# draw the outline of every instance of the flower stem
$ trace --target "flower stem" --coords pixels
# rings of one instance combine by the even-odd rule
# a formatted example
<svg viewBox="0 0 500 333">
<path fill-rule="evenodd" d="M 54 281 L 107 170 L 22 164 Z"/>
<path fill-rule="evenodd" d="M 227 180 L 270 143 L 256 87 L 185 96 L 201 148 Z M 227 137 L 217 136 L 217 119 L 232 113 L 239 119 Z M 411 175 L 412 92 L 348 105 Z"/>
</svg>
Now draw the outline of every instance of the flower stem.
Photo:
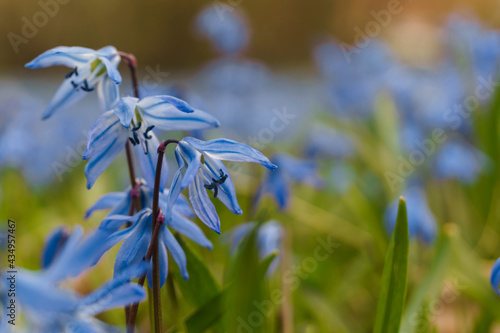
<svg viewBox="0 0 500 333">
<path fill-rule="evenodd" d="M 164 221 L 161 210 L 158 206 L 159 202 L 159 197 L 161 174 L 162 164 L 165 150 L 167 145 L 171 143 L 177 143 L 180 141 L 173 139 L 162 141 L 158 148 L 158 153 L 153 195 L 153 204 L 152 211 L 153 217 L 152 226 L 153 226 L 151 243 L 148 248 L 145 259 L 147 261 L 153 259 L 153 302 L 154 324 L 155 333 L 162 333 L 161 302 L 158 251 L 158 236 L 160 228 Z M 127 333 L 133 333 L 139 304 L 137 303 L 131 306 L 127 323 Z M 144 285 L 145 279 L 145 274 L 137 281 L 140 286 Z"/>
</svg>

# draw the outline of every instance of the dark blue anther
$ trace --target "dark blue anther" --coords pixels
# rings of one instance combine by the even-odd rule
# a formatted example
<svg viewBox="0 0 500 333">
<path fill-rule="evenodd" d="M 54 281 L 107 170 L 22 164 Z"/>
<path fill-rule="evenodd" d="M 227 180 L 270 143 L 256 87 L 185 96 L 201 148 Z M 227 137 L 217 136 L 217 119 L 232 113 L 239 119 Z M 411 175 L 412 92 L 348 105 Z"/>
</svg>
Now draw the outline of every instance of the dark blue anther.
<svg viewBox="0 0 500 333">
<path fill-rule="evenodd" d="M 76 66 L 72 71 L 66 74 L 65 77 L 67 79 L 73 76 L 73 74 L 76 76 L 78 76 L 78 71 Z"/>
<path fill-rule="evenodd" d="M 93 87 L 89 87 L 88 84 L 87 80 L 85 79 L 82 84 L 81 89 L 87 92 L 90 92 L 94 90 L 94 88 Z"/>
<path fill-rule="evenodd" d="M 152 126 L 147 127 L 146 131 L 145 131 L 144 136 L 146 139 L 150 139 L 153 137 L 149 134 L 147 133 L 150 132 L 154 127 L 154 125 L 150 125 Z"/>
<path fill-rule="evenodd" d="M 74 91 L 78 91 L 79 85 L 78 87 L 78 83 L 77 85 L 74 81 L 71 81 L 71 83 L 73 87 Z"/>
<path fill-rule="evenodd" d="M 209 184 L 205 184 L 204 186 L 206 189 L 210 189 L 214 190 L 214 198 L 217 198 L 218 192 L 218 186 L 222 185 L 226 180 L 228 177 L 228 175 L 223 172 L 221 168 L 220 171 L 220 179 L 216 180 L 218 179 L 212 178 L 213 183 Z"/>
</svg>

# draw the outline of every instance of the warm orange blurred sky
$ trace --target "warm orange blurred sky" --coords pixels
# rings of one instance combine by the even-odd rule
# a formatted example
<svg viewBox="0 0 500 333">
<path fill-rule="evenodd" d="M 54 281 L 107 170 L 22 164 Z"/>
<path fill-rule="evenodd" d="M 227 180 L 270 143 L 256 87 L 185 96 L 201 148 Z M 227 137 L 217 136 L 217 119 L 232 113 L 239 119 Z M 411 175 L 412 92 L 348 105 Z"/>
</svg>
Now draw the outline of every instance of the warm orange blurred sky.
<svg viewBox="0 0 500 333">
<path fill-rule="evenodd" d="M 388 25 L 381 30 L 381 35 L 387 35 L 391 30 L 398 29 L 404 21 L 417 17 L 425 22 L 438 23 L 443 20 L 445 13 L 454 9 L 473 6 L 483 20 L 500 27 L 500 3 L 492 1 L 437 1 L 423 0 L 331 1 L 323 0 L 299 1 L 228 0 L 224 1 L 170 1 L 66 0 L 14 1 L 0 0 L 2 40 L 0 58 L 0 68 L 14 68 L 20 66 L 47 49 L 60 45 L 77 45 L 96 48 L 111 44 L 122 50 L 135 53 L 141 62 L 151 64 L 168 64 L 169 70 L 197 68 L 205 61 L 215 56 L 213 51 L 205 41 L 196 36 L 193 27 L 193 19 L 201 8 L 208 4 L 223 4 L 232 8 L 241 9 L 247 13 L 253 33 L 248 54 L 272 65 L 290 67 L 310 63 L 311 48 L 315 41 L 327 32 L 333 33 L 348 43 L 352 43 L 357 28 L 364 30 L 366 23 L 374 20 L 372 11 L 386 10 L 391 6 L 399 5 L 402 9 L 392 16 Z M 26 22 L 39 24 L 34 31 L 24 27 Z M 9 38 L 18 44 L 14 48 Z"/>
</svg>

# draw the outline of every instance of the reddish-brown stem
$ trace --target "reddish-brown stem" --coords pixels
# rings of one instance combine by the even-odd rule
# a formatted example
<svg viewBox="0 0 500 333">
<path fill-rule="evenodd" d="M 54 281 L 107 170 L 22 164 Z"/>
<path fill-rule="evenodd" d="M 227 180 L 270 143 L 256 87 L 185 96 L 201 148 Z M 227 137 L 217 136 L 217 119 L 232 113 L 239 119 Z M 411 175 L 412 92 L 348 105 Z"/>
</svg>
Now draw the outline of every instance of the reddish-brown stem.
<svg viewBox="0 0 500 333">
<path fill-rule="evenodd" d="M 161 304 L 160 282 L 159 271 L 158 248 L 158 236 L 160 228 L 164 221 L 161 210 L 159 207 L 159 197 L 161 176 L 161 172 L 165 150 L 167 145 L 171 143 L 178 143 L 179 141 L 175 139 L 171 139 L 162 142 L 159 146 L 157 152 L 158 152 L 153 195 L 152 220 L 152 238 L 146 254 L 145 260 L 149 261 L 152 257 L 153 261 L 153 300 L 155 332 L 162 332 Z M 127 333 L 133 333 L 134 331 L 135 321 L 139 304 L 137 303 L 131 306 L 127 323 Z M 138 282 L 141 286 L 144 285 L 145 279 L 145 275 L 143 275 Z"/>
</svg>

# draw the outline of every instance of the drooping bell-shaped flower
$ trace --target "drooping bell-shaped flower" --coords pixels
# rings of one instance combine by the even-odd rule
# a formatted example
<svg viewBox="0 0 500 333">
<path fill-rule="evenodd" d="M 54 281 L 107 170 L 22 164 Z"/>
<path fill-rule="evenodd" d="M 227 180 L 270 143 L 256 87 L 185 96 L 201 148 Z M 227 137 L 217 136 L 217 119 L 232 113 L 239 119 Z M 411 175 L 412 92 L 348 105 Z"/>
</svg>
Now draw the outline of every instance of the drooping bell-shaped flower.
<svg viewBox="0 0 500 333">
<path fill-rule="evenodd" d="M 97 89 L 100 103 L 104 111 L 109 109 L 118 98 L 118 84 L 120 84 L 122 79 L 120 74 L 117 69 L 120 59 L 118 51 L 112 46 L 107 46 L 97 50 L 81 47 L 70 47 L 60 46 L 45 52 L 24 66 L 28 68 L 41 68 L 53 66 L 66 66 L 72 69 L 65 77 L 65 79 L 55 94 L 42 116 L 43 119 L 48 118 L 55 113 L 64 110 L 76 103 L 88 93 Z"/>
<path fill-rule="evenodd" d="M 132 97 L 123 97 L 114 105 L 113 109 L 102 114 L 94 123 L 89 132 L 86 149 L 83 155 L 83 159 L 90 159 L 86 166 L 85 171 L 88 181 L 86 186 L 90 189 L 98 177 L 111 163 L 118 154 L 124 147 L 126 142 L 130 141 L 134 147 L 141 170 L 148 186 L 153 187 L 157 160 L 157 149 L 160 143 L 153 131 L 154 128 L 165 130 L 194 130 L 220 126 L 219 122 L 211 115 L 202 111 L 193 109 L 189 104 L 172 96 L 161 95 L 144 98 L 140 100 Z M 168 174 L 166 160 L 164 160 L 160 188 L 166 187 Z"/>
<path fill-rule="evenodd" d="M 221 160 L 240 162 L 252 162 L 260 164 L 272 170 L 278 167 L 271 163 L 263 154 L 247 145 L 226 139 L 219 139 L 204 141 L 190 137 L 186 137 L 179 142 L 175 151 L 179 168 L 174 175 L 169 196 L 170 206 L 175 201 L 181 190 L 189 186 L 189 199 L 197 216 L 210 228 L 220 234 L 220 221 L 214 206 L 207 195 L 207 190 L 212 190 L 214 195 L 235 214 L 243 214 L 237 200 L 234 185 L 228 170 Z M 170 213 L 166 210 L 166 219 L 170 219 Z"/>
<path fill-rule="evenodd" d="M 303 183 L 318 188 L 323 185 L 323 181 L 317 174 L 318 165 L 314 161 L 304 160 L 283 153 L 279 153 L 271 156 L 271 161 L 275 164 L 279 166 L 279 169 L 269 172 L 258 190 L 256 201 L 259 201 L 264 195 L 268 194 L 272 196 L 282 211 L 288 207 L 290 200 L 290 188 L 293 183 Z"/>
</svg>

